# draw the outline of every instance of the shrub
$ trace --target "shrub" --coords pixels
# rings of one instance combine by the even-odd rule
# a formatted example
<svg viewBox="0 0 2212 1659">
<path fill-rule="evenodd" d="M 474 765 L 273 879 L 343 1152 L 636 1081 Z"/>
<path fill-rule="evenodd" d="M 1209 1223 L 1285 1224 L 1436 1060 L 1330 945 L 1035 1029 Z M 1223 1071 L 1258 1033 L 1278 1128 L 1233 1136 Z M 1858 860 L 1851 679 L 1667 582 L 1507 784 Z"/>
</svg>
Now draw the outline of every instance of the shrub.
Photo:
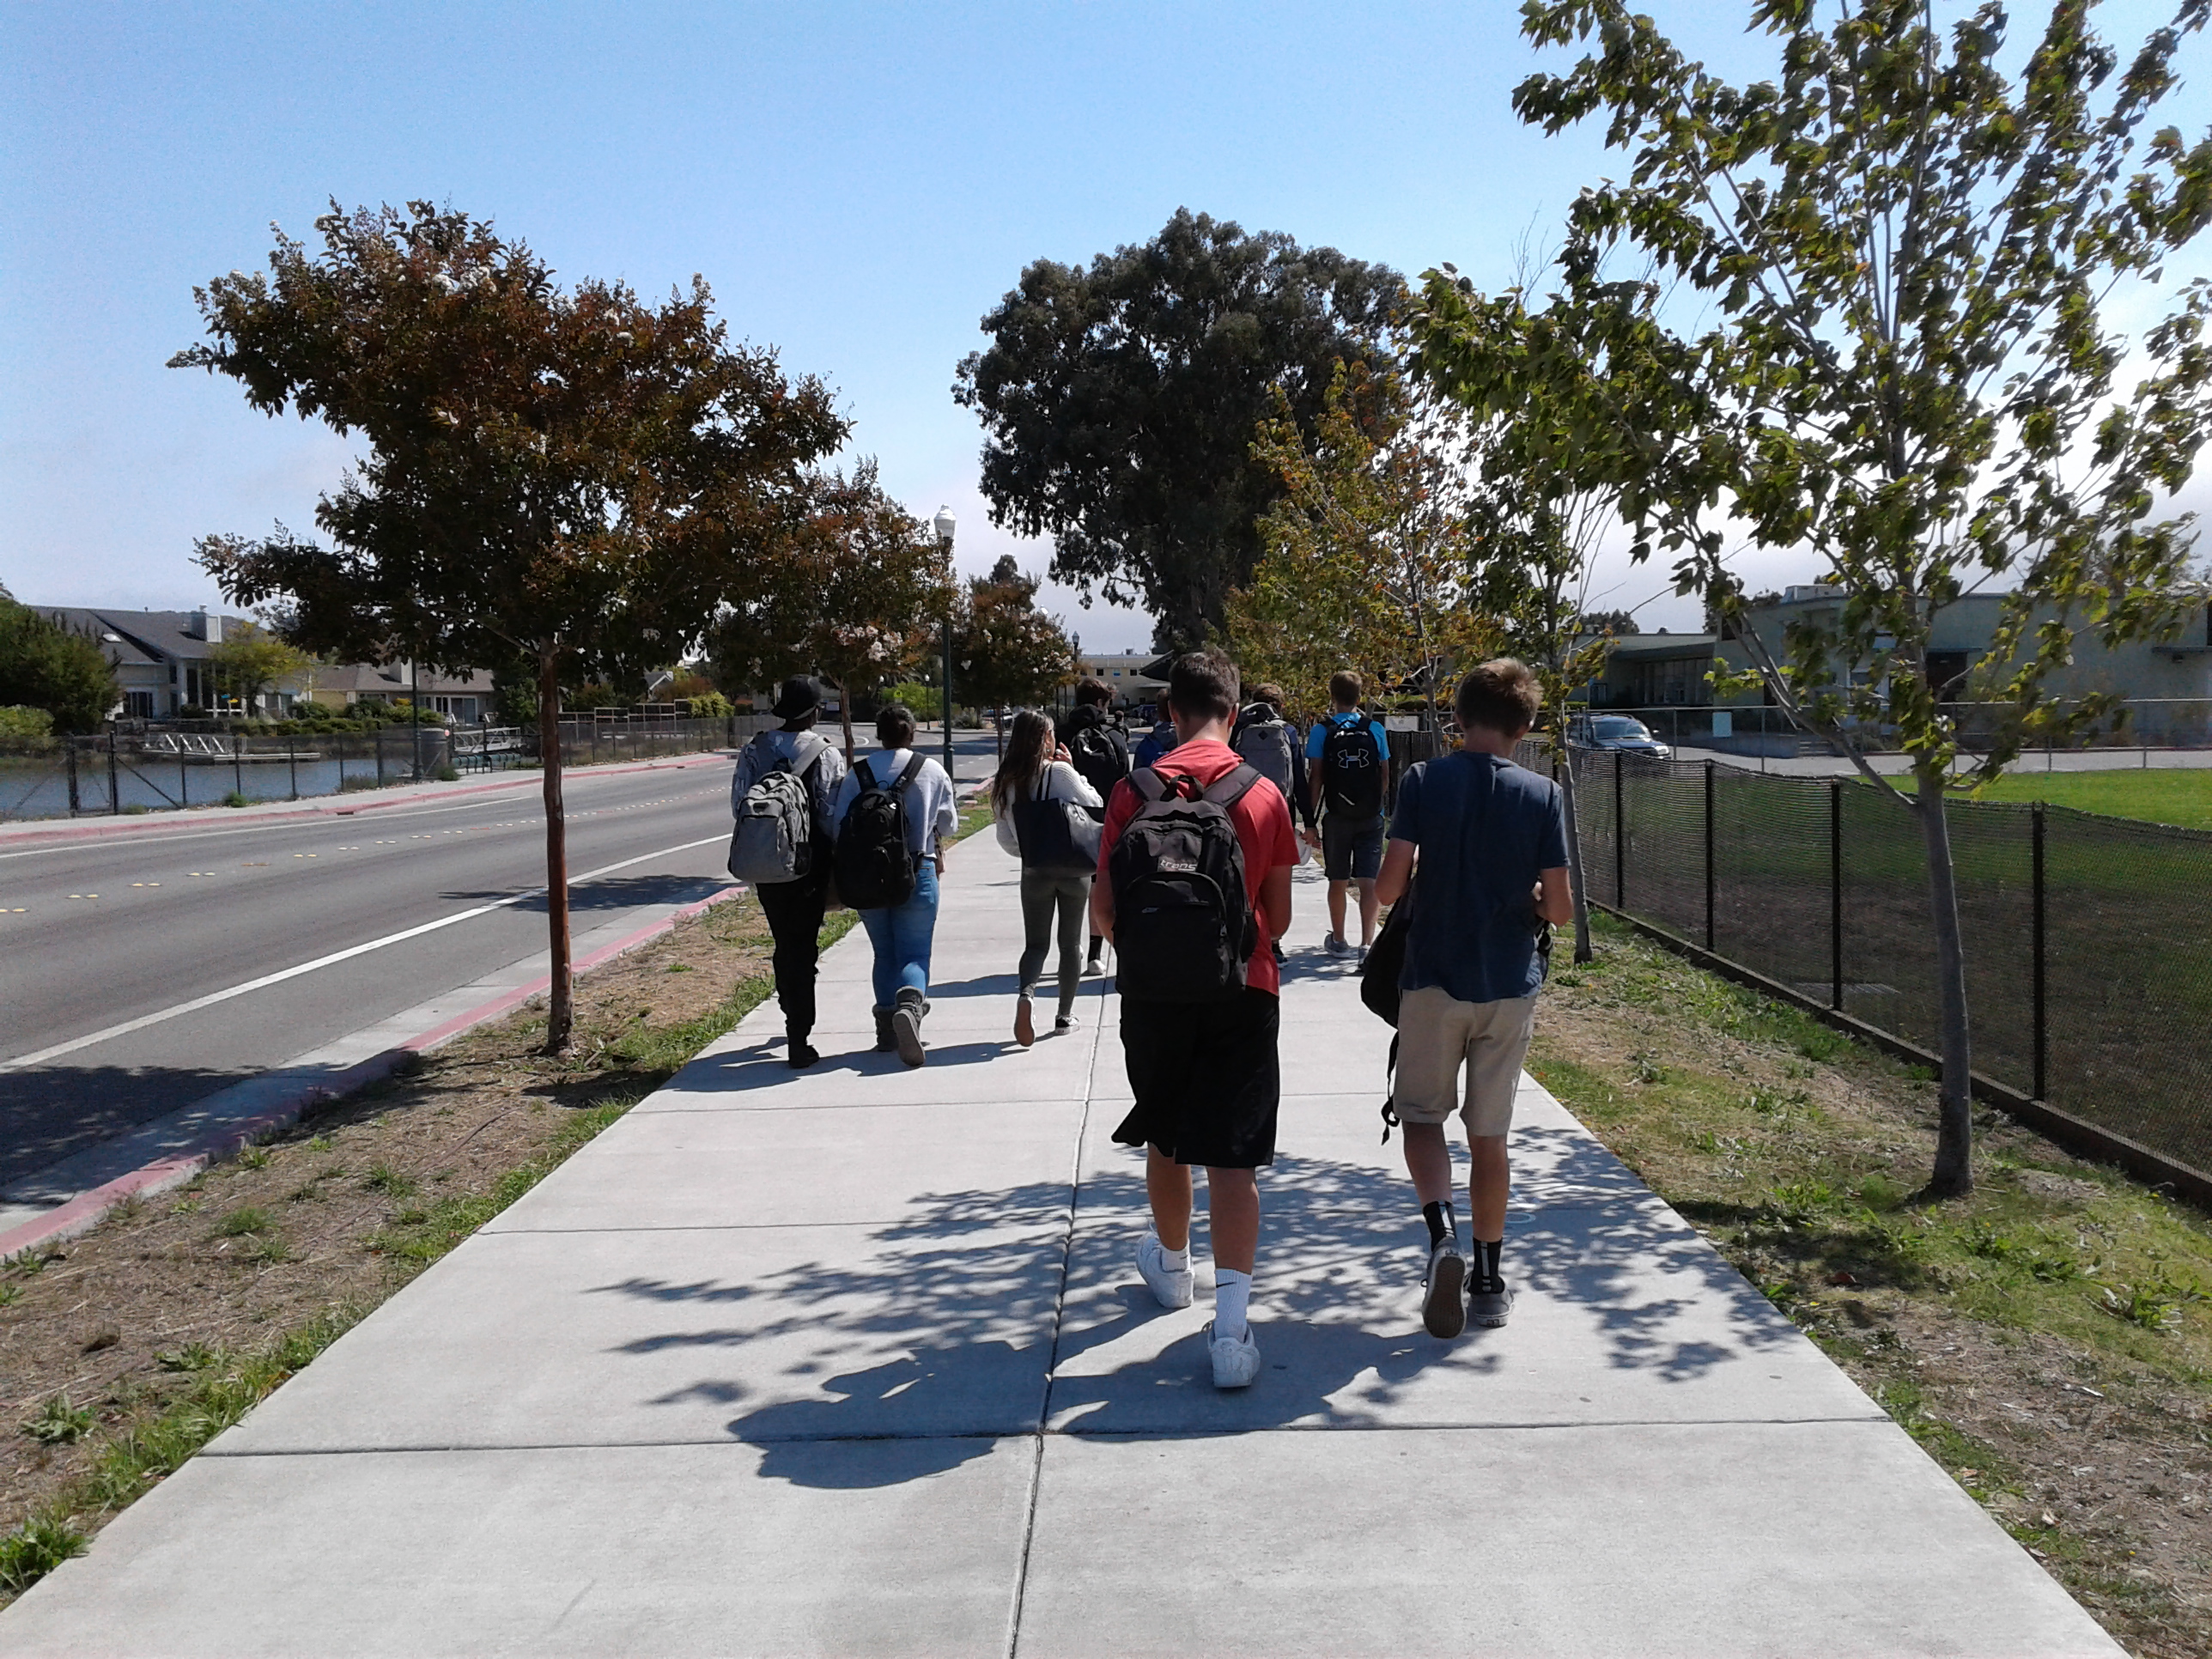
<svg viewBox="0 0 2212 1659">
<path fill-rule="evenodd" d="M 0 737 L 21 738 L 42 738 L 52 735 L 53 716 L 46 710 L 23 705 L 0 706 Z"/>
<path fill-rule="evenodd" d="M 0 1536 L 0 1589 L 16 1595 L 28 1589 L 64 1561 L 86 1552 L 85 1535 L 59 1518 L 39 1517 L 29 1520 L 15 1530 Z"/>
<path fill-rule="evenodd" d="M 96 1425 L 96 1413 L 89 1407 L 76 1407 L 64 1391 L 48 1399 L 21 1425 L 22 1433 L 44 1444 L 69 1444 L 76 1442 Z"/>
</svg>

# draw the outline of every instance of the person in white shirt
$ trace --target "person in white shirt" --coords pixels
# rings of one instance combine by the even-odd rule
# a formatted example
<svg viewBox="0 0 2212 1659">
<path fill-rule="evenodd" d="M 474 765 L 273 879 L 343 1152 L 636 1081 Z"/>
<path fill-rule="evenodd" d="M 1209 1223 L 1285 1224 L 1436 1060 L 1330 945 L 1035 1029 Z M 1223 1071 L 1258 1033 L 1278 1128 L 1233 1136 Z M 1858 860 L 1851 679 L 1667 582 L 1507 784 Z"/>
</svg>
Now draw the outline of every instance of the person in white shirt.
<svg viewBox="0 0 2212 1659">
<path fill-rule="evenodd" d="M 944 861 L 943 847 L 957 832 L 957 810 L 951 781 L 938 761 L 923 758 L 901 794 L 908 850 L 915 863 L 915 879 L 911 895 L 900 905 L 857 910 L 874 951 L 873 982 L 878 1052 L 896 1049 L 909 1066 L 924 1064 L 925 1052 L 919 1032 L 926 1013 L 932 947 Z M 896 702 L 882 708 L 876 721 L 880 750 L 862 763 L 877 783 L 888 787 L 899 779 L 915 757 L 910 749 L 916 728 L 913 712 Z M 832 804 L 832 820 L 840 827 L 862 790 L 860 763 L 842 780 Z"/>
<path fill-rule="evenodd" d="M 1103 805 L 1099 794 L 1071 763 L 1067 749 L 1056 744 L 1052 722 L 1040 712 L 1024 709 L 1013 718 L 1006 755 L 991 787 L 995 832 L 1001 848 L 1023 860 L 1020 890 L 1026 939 L 1018 969 L 1018 992 L 1013 1035 L 1024 1048 L 1035 1042 L 1033 997 L 1057 919 L 1059 1003 L 1054 1030 L 1063 1035 L 1075 1026 L 1074 1006 L 1085 963 L 1083 941 L 1097 846 L 1095 814 Z M 1026 849 L 1021 842 L 1021 822 L 1027 817 L 1037 838 L 1050 843 Z M 1040 804 L 1048 810 L 1035 815 L 1023 810 Z M 1079 866 L 1075 855 L 1087 852 L 1087 861 Z"/>
</svg>

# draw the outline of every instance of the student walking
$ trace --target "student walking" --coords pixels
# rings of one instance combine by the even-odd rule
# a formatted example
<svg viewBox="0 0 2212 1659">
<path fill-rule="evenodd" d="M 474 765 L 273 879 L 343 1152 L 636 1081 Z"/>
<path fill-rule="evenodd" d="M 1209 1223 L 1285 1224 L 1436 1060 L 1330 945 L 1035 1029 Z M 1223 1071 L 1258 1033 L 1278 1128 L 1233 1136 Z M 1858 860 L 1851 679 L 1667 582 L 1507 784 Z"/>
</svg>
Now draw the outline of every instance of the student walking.
<svg viewBox="0 0 2212 1659">
<path fill-rule="evenodd" d="M 1154 1227 L 1138 1251 L 1139 1273 L 1161 1306 L 1188 1306 L 1194 1291 L 1189 1255 L 1194 1165 L 1207 1169 L 1211 1246 L 1217 1277 L 1213 1320 L 1206 1334 L 1214 1382 L 1224 1389 L 1249 1385 L 1261 1362 L 1247 1316 L 1261 1220 L 1256 1169 L 1273 1161 L 1279 1095 L 1277 944 L 1289 924 L 1297 847 L 1286 805 L 1227 744 L 1240 690 L 1237 667 L 1211 648 L 1182 656 L 1172 669 L 1167 702 L 1178 744 L 1152 766 L 1138 770 L 1109 802 L 1091 903 L 1093 928 L 1115 943 L 1125 1063 L 1135 1103 L 1112 1138 L 1146 1148 L 1146 1183 Z"/>
<path fill-rule="evenodd" d="M 1284 714 L 1285 697 L 1280 686 L 1266 682 L 1252 689 L 1252 701 L 1239 713 L 1232 732 L 1231 747 L 1283 793 L 1293 813 L 1303 818 L 1309 834 L 1316 831 L 1316 821 L 1306 781 L 1307 769 L 1304 744 L 1297 726 Z"/>
<path fill-rule="evenodd" d="M 739 754 L 731 788 L 735 825 L 729 862 L 732 875 L 752 885 L 775 940 L 772 964 L 776 992 L 786 1021 L 787 1063 L 795 1069 L 811 1066 L 820 1057 L 809 1041 L 815 1022 L 818 948 L 831 866 L 831 799 L 847 770 L 843 757 L 827 739 L 814 732 L 823 700 L 812 679 L 799 676 L 784 681 L 771 712 L 784 723 L 778 729 L 757 734 Z"/>
<path fill-rule="evenodd" d="M 1056 935 L 1059 951 L 1056 1034 L 1065 1034 L 1076 1025 L 1074 1006 L 1084 969 L 1083 937 L 1097 851 L 1099 794 L 1071 763 L 1068 749 L 1054 744 L 1054 726 L 1043 714 L 1025 708 L 1014 715 L 1006 754 L 991 786 L 995 834 L 1001 847 L 1022 860 L 1020 893 L 1024 927 L 1024 948 L 1018 963 L 1014 1037 L 1024 1048 L 1035 1043 L 1033 996 L 1051 941 Z"/>
<path fill-rule="evenodd" d="M 1378 906 L 1375 882 L 1383 857 L 1384 823 L 1389 795 L 1389 743 L 1383 726 L 1358 710 L 1364 686 L 1358 674 L 1343 670 L 1330 678 L 1333 712 L 1315 724 L 1308 738 L 1310 813 L 1321 817 L 1319 841 L 1316 841 L 1309 817 L 1308 841 L 1322 850 L 1331 927 L 1323 945 L 1333 955 L 1350 950 L 1346 933 L 1347 889 L 1357 887 L 1362 932 L 1360 957 L 1372 944 Z"/>
<path fill-rule="evenodd" d="M 927 995 L 945 842 L 957 831 L 957 812 L 951 781 L 940 764 L 911 750 L 916 726 L 912 711 L 896 702 L 885 705 L 877 717 L 879 752 L 856 763 L 840 784 L 831 806 L 836 828 L 834 867 L 840 897 L 857 911 L 872 946 L 877 1052 L 896 1049 L 908 1066 L 921 1066 L 927 1058 L 920 1031 L 929 1006 Z"/>
<path fill-rule="evenodd" d="M 1110 798 L 1115 785 L 1132 770 L 1128 738 L 1112 713 L 1113 690 L 1104 681 L 1088 676 L 1077 683 L 1074 694 L 1075 708 L 1058 724 L 1057 742 L 1068 751 L 1066 757 L 1103 800 Z M 1085 971 L 1092 975 L 1101 971 L 1104 940 L 1095 933 L 1091 936 Z"/>
<path fill-rule="evenodd" d="M 1520 661 L 1500 658 L 1470 671 L 1456 690 L 1455 714 L 1464 736 L 1460 750 L 1412 767 L 1402 781 L 1377 888 L 1382 902 L 1413 903 L 1401 985 L 1395 1109 L 1403 1127 L 1404 1154 L 1431 1245 L 1423 1304 L 1425 1327 L 1437 1337 L 1456 1337 L 1468 1321 L 1491 1328 L 1506 1323 L 1514 1297 L 1499 1268 L 1510 1176 L 1506 1140 L 1542 977 L 1539 941 L 1543 927 L 1572 920 L 1561 793 L 1555 783 L 1511 763 L 1513 747 L 1530 729 L 1541 699 L 1534 677 Z M 1452 1160 L 1443 1125 L 1457 1103 L 1470 1143 L 1469 1224 L 1475 1255 L 1471 1266 L 1462 1247 L 1452 1200 Z"/>
</svg>

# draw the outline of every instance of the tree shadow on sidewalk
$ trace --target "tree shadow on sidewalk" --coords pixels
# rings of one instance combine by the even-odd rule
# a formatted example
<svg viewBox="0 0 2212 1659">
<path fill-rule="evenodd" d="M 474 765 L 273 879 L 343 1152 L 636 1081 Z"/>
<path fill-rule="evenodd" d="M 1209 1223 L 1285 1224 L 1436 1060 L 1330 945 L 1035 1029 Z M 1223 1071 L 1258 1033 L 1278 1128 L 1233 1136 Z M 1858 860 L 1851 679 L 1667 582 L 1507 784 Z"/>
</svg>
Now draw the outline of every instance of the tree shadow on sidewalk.
<svg viewBox="0 0 2212 1659">
<path fill-rule="evenodd" d="M 1421 1331 L 1417 1306 L 1425 1240 L 1401 1174 L 1329 1158 L 1285 1158 L 1262 1178 L 1268 1206 L 1255 1314 L 1267 1366 L 1255 1388 L 1230 1395 L 1213 1390 L 1197 1332 L 1147 1348 L 1140 1328 L 1165 1317 L 1135 1275 L 1133 1253 L 1147 1224 L 1140 1166 L 1085 1180 L 1068 1233 L 1068 1188 L 1057 1182 L 927 1196 L 908 1220 L 871 1231 L 865 1260 L 796 1265 L 750 1285 L 629 1281 L 602 1291 L 667 1303 L 742 1302 L 769 1318 L 741 1329 L 639 1336 L 619 1351 L 642 1354 L 677 1345 L 744 1351 L 779 1338 L 775 1376 L 716 1367 L 654 1403 L 708 1400 L 739 1407 L 726 1425 L 733 1438 L 769 1444 L 762 1472 L 798 1484 L 891 1485 L 982 1456 L 994 1436 L 1053 1430 L 1142 1437 L 1464 1419 L 1469 1408 L 1455 1389 L 1408 1395 L 1440 1365 L 1475 1388 L 1505 1364 L 1511 1337 L 1489 1330 L 1444 1343 Z M 1610 1156 L 1565 1132 L 1544 1132 L 1568 1142 L 1547 1164 L 1546 1182 L 1569 1188 L 1579 1159 L 1594 1183 L 1581 1195 L 1514 1216 L 1514 1279 L 1524 1293 L 1575 1308 L 1578 1362 L 1686 1383 L 1796 1338 L 1795 1328 L 1647 1192 L 1605 1189 Z M 865 1437 L 910 1443 L 898 1458 L 862 1464 L 809 1448 Z M 1132 1353 L 1102 1365 L 1091 1358 L 1134 1336 Z M 1196 1249 L 1205 1298 L 1203 1193 Z"/>
</svg>

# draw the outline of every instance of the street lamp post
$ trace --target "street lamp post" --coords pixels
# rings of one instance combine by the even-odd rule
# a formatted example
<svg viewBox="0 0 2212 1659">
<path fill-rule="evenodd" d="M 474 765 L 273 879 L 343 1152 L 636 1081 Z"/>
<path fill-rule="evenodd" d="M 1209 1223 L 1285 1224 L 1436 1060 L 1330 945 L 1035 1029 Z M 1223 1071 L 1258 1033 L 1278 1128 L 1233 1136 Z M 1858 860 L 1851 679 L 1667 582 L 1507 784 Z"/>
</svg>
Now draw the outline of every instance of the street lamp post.
<svg viewBox="0 0 2212 1659">
<path fill-rule="evenodd" d="M 953 776 L 954 760 L 952 701 L 953 689 L 953 571 L 952 553 L 956 521 L 950 507 L 941 507 L 932 521 L 945 564 L 946 598 L 942 634 L 943 666 L 941 696 L 944 765 L 948 780 Z"/>
</svg>

